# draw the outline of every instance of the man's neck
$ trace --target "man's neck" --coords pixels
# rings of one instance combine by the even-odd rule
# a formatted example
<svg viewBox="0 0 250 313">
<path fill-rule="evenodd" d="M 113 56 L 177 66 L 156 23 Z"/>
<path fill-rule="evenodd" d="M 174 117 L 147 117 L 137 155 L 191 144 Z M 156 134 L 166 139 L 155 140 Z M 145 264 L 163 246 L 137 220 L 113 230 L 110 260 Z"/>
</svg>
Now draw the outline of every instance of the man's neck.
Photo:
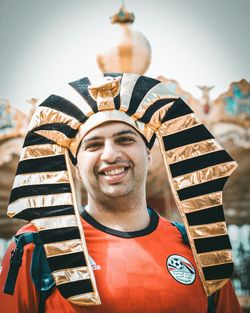
<svg viewBox="0 0 250 313">
<path fill-rule="evenodd" d="M 89 198 L 88 204 L 85 209 L 96 221 L 105 226 L 116 230 L 128 232 L 129 231 L 136 231 L 141 230 L 145 228 L 149 225 L 150 221 L 150 217 L 146 205 L 146 201 L 135 201 L 138 203 L 130 203 L 130 201 L 115 201 L 115 205 L 112 204 L 112 201 L 110 201 L 108 206 L 100 203 L 95 202 L 93 199 Z"/>
</svg>

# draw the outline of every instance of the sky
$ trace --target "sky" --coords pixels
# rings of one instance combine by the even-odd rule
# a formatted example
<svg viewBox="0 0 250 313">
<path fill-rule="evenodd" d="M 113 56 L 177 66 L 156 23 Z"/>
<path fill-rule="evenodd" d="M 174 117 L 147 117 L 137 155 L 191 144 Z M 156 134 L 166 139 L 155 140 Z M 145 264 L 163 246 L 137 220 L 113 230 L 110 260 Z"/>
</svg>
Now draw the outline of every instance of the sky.
<svg viewBox="0 0 250 313">
<path fill-rule="evenodd" d="M 17 107 L 24 111 L 28 110 L 27 100 L 31 98 L 40 98 L 46 96 L 65 83 L 90 75 L 100 74 L 96 61 L 96 55 L 104 49 L 112 44 L 112 34 L 114 30 L 114 26 L 110 24 L 109 17 L 119 9 L 122 1 L 114 0 L 11 0 L 0 0 L 0 98 L 8 99 L 12 105 Z M 152 51 L 152 58 L 151 63 L 145 75 L 156 77 L 160 75 L 177 80 L 183 89 L 191 93 L 198 98 L 202 95 L 196 85 L 204 85 L 215 86 L 211 93 L 212 99 L 227 90 L 230 83 L 244 78 L 250 81 L 250 63 L 249 59 L 250 43 L 250 0 L 125 0 L 127 10 L 134 12 L 136 18 L 132 29 L 142 32 L 150 42 Z"/>
</svg>

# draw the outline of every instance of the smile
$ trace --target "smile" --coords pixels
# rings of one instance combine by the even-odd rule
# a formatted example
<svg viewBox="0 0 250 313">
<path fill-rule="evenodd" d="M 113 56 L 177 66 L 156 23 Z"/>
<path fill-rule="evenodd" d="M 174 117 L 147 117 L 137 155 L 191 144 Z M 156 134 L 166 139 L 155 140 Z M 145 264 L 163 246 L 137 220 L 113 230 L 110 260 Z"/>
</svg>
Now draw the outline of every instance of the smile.
<svg viewBox="0 0 250 313">
<path fill-rule="evenodd" d="M 111 176 L 118 175 L 124 172 L 125 172 L 126 168 L 125 170 L 125 167 L 121 167 L 123 168 L 118 168 L 113 170 L 105 171 L 104 172 L 105 175 L 107 176 Z"/>
<path fill-rule="evenodd" d="M 98 174 L 99 174 L 101 179 L 105 182 L 109 184 L 118 184 L 122 182 L 127 176 L 130 167 L 125 165 L 117 164 L 118 165 L 114 165 L 106 167 L 100 170 Z"/>
</svg>

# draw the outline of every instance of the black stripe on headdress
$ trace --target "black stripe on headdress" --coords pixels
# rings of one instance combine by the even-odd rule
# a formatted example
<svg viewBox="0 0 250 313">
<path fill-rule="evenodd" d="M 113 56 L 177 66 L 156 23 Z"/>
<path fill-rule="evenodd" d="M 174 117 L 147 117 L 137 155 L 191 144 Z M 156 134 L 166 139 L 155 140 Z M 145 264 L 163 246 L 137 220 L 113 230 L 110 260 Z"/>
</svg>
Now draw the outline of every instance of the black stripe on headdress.
<svg viewBox="0 0 250 313">
<path fill-rule="evenodd" d="M 198 253 L 213 252 L 217 250 L 231 249 L 232 248 L 229 239 L 228 235 L 220 235 L 222 236 L 217 236 L 204 238 L 194 239 L 194 242 L 197 252 Z"/>
<path fill-rule="evenodd" d="M 151 149 L 153 146 L 156 139 L 156 134 L 154 133 L 151 138 L 149 142 L 145 140 L 143 136 L 143 138 L 145 141 L 146 146 L 151 150 Z"/>
<path fill-rule="evenodd" d="M 220 205 L 218 206 L 212 207 L 200 210 L 193 212 L 187 213 L 186 216 L 189 226 L 194 226 L 204 224 L 208 224 L 212 223 L 221 222 L 225 221 L 225 218 L 222 205 Z"/>
<path fill-rule="evenodd" d="M 85 114 L 76 106 L 73 103 L 66 99 L 62 97 L 55 95 L 51 95 L 43 102 L 38 106 L 47 107 L 56 110 L 59 112 L 61 112 L 73 117 L 82 123 L 83 122 L 87 120 L 87 118 Z"/>
<path fill-rule="evenodd" d="M 146 124 L 149 123 L 151 118 L 154 113 L 167 104 L 172 102 L 176 99 L 175 98 L 172 98 L 168 99 L 162 99 L 158 100 L 147 109 L 144 114 L 139 120 Z"/>
<path fill-rule="evenodd" d="M 77 252 L 73 253 L 55 256 L 47 258 L 51 271 L 61 270 L 63 268 L 71 268 L 83 266 L 86 266 L 86 263 L 83 252 Z"/>
<path fill-rule="evenodd" d="M 148 92 L 151 89 L 156 85 L 160 83 L 160 81 L 148 77 L 142 76 L 138 78 L 133 89 L 132 93 L 131 98 L 128 109 L 126 113 L 131 116 L 132 115 L 135 113 L 144 97 Z"/>
<path fill-rule="evenodd" d="M 55 156 L 43 157 L 35 159 L 29 159 L 20 161 L 18 165 L 16 175 L 23 174 L 33 173 L 38 172 L 45 172 L 62 171 L 67 170 L 65 159 L 64 155 L 57 155 Z"/>
<path fill-rule="evenodd" d="M 24 219 L 29 221 L 35 219 L 46 217 L 51 217 L 58 216 L 63 215 L 61 216 L 68 215 L 73 215 L 74 213 L 74 207 L 71 205 L 59 205 L 57 206 L 42 207 L 32 208 L 27 208 L 23 210 L 19 213 L 15 215 L 15 218 Z"/>
<path fill-rule="evenodd" d="M 68 240 L 79 239 L 80 237 L 80 233 L 78 227 L 74 226 L 70 227 L 66 227 L 53 229 L 44 230 L 39 232 L 39 233 L 44 244 L 46 243 L 50 243 Z"/>
<path fill-rule="evenodd" d="M 120 109 L 121 102 L 120 97 L 120 92 L 114 99 L 115 109 L 118 110 Z"/>
<path fill-rule="evenodd" d="M 63 193 L 67 193 L 71 192 L 70 184 L 68 183 L 57 183 L 55 184 L 50 184 L 32 185 L 22 186 L 12 189 L 12 191 L 10 197 L 9 203 L 11 203 L 21 198 L 35 196 L 46 195 Z"/>
<path fill-rule="evenodd" d="M 190 198 L 197 197 L 202 195 L 220 191 L 222 190 L 228 178 L 229 177 L 225 177 L 221 178 L 210 181 L 196 185 L 182 189 L 177 191 L 179 197 L 181 201 L 186 200 Z"/>
<path fill-rule="evenodd" d="M 118 93 L 118 94 L 114 99 L 115 109 L 118 110 L 120 109 L 121 102 L 120 97 L 120 93 Z M 105 78 L 106 76 L 110 76 L 115 78 L 116 77 L 121 77 L 121 78 L 123 77 L 123 73 L 104 73 Z"/>
<path fill-rule="evenodd" d="M 26 147 L 34 145 L 50 144 L 54 144 L 54 141 L 53 141 L 42 136 L 33 132 L 34 131 L 29 131 L 26 136 L 24 142 L 23 147 Z"/>
<path fill-rule="evenodd" d="M 52 124 L 47 124 L 39 126 L 33 129 L 34 132 L 40 130 L 47 130 L 58 131 L 62 133 L 67 137 L 70 138 L 74 138 L 76 135 L 78 130 L 73 128 L 66 124 L 58 123 L 54 123 Z"/>
<path fill-rule="evenodd" d="M 233 160 L 229 154 L 224 150 L 220 150 L 218 151 L 212 152 L 210 153 L 195 157 L 176 163 L 170 165 L 170 169 L 171 171 L 172 177 L 176 177 L 182 175 L 206 168 L 215 165 L 219 165 L 217 164 L 228 162 Z"/>
<path fill-rule="evenodd" d="M 77 157 L 75 157 L 70 150 L 68 150 L 69 154 L 69 157 L 71 161 L 74 166 L 77 164 Z M 80 145 L 79 143 L 77 151 L 76 156 L 78 155 L 79 147 L 80 149 Z"/>
<path fill-rule="evenodd" d="M 58 285 L 57 287 L 62 295 L 66 298 L 68 298 L 72 296 L 74 296 L 80 293 L 81 294 L 90 293 L 88 292 L 93 292 L 93 288 L 90 279 L 86 279 L 84 280 L 80 280 L 68 283 Z"/>
<path fill-rule="evenodd" d="M 163 123 L 170 120 L 193 113 L 193 112 L 189 106 L 180 98 L 178 98 L 168 111 L 166 113 L 162 121 L 162 123 Z"/>
<path fill-rule="evenodd" d="M 198 142 L 205 140 L 214 138 L 204 125 L 200 125 L 172 134 L 163 137 L 164 146 L 166 151 L 179 147 L 189 144 L 195 143 Z"/>
<path fill-rule="evenodd" d="M 89 93 L 88 88 L 89 85 L 91 85 L 89 78 L 85 77 L 84 78 L 74 81 L 68 84 L 70 85 L 81 95 L 91 108 L 92 108 L 93 112 L 97 113 L 98 111 L 97 102 L 93 99 Z"/>
<path fill-rule="evenodd" d="M 234 264 L 232 263 L 225 263 L 227 264 L 222 264 L 206 267 L 205 267 L 202 269 L 206 280 L 218 280 L 227 278 L 231 277 L 232 274 L 234 270 Z"/>
</svg>

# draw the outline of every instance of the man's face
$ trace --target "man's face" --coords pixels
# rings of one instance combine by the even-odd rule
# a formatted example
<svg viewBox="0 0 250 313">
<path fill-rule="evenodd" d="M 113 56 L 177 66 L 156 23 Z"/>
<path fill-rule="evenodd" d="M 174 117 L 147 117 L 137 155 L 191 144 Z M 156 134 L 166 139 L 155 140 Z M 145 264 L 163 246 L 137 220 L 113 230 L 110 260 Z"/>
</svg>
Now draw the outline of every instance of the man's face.
<svg viewBox="0 0 250 313">
<path fill-rule="evenodd" d="M 89 196 L 98 199 L 105 197 L 109 197 L 113 198 L 125 196 L 131 193 L 136 193 L 144 191 L 148 168 L 149 153 L 143 140 L 137 131 L 132 127 L 127 124 L 120 122 L 108 122 L 97 127 L 88 132 L 84 138 L 78 153 L 78 167 L 81 177 Z"/>
</svg>

